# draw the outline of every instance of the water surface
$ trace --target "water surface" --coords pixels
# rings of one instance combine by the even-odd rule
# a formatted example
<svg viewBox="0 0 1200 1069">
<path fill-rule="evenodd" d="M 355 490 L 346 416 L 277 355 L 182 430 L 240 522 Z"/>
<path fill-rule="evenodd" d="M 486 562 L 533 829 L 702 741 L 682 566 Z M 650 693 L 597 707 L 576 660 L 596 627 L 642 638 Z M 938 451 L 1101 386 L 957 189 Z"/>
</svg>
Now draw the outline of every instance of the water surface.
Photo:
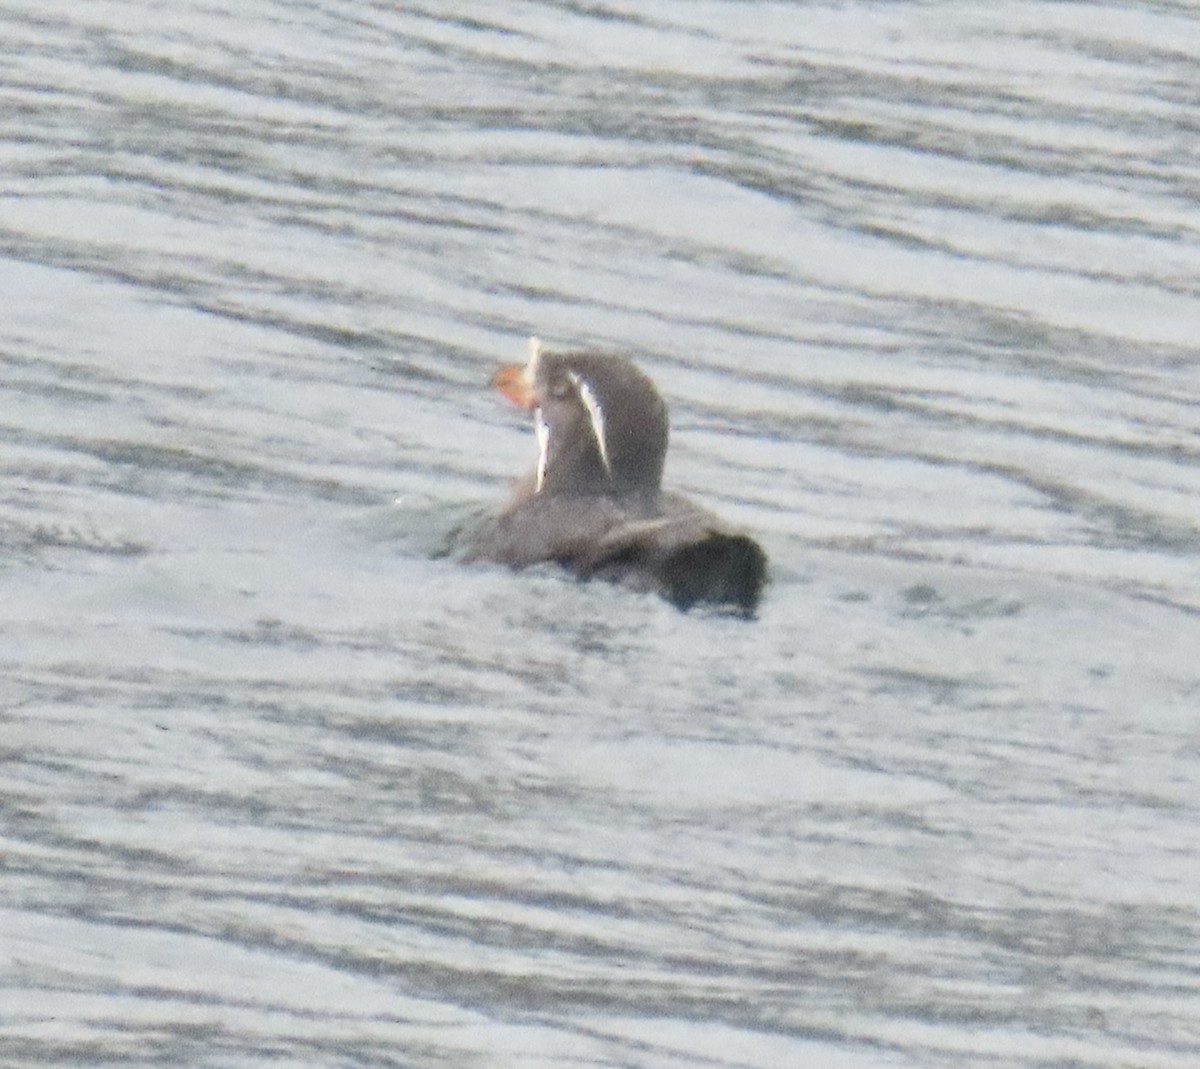
<svg viewBox="0 0 1200 1069">
<path fill-rule="evenodd" d="M 465 3 L 454 7 L 362 3 L 10 3 L 0 13 L 0 365 L 0 1055 L 13 1065 L 987 1066 L 1192 1067 L 1200 1053 L 1199 778 L 1200 174 L 1195 123 L 1200 22 L 1190 4 Z M 673 413 L 667 482 L 753 532 L 772 557 L 772 582 L 755 623 L 677 612 L 655 599 L 539 573 L 464 568 L 438 554 L 457 522 L 497 502 L 535 454 L 528 426 L 485 388 L 495 363 L 519 359 L 532 332 L 552 344 L 628 351 L 657 382 Z"/>
</svg>

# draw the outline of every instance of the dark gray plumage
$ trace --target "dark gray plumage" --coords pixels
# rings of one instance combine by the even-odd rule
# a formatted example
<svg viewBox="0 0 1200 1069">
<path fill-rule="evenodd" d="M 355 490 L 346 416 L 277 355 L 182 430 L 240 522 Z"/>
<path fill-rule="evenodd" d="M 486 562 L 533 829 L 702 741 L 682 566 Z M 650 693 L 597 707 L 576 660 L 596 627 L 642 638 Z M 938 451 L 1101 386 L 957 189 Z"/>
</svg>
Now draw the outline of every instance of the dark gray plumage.
<svg viewBox="0 0 1200 1069">
<path fill-rule="evenodd" d="M 682 609 L 706 602 L 751 615 L 758 603 L 766 571 L 766 555 L 752 538 L 730 529 L 710 512 L 660 487 L 668 439 L 668 412 L 652 382 L 626 358 L 594 353 L 548 353 L 534 341 L 528 365 L 502 368 L 492 382 L 519 405 L 533 411 L 539 443 L 538 469 L 520 483 L 509 503 L 472 534 L 466 560 L 500 562 L 518 569 L 542 562 L 556 562 L 582 578 L 603 578 L 635 589 L 658 592 Z"/>
</svg>

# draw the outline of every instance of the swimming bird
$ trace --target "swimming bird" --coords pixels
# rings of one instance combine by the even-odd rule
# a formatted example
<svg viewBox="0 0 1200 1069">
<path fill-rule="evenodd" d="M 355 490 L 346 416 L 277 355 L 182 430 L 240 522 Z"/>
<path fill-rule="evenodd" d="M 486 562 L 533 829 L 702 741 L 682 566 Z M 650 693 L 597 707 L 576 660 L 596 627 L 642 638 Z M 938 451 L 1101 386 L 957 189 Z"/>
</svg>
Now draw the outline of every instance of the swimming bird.
<svg viewBox="0 0 1200 1069">
<path fill-rule="evenodd" d="M 473 533 L 465 560 L 502 563 L 517 569 L 553 561 L 581 579 L 605 579 L 636 590 L 657 592 L 683 610 L 704 603 L 749 616 L 756 610 L 766 575 L 767 555 L 751 537 L 724 524 L 713 513 L 661 487 L 669 430 L 667 409 L 652 381 L 625 356 L 588 352 L 548 352 L 533 338 L 527 364 L 501 367 L 491 383 L 532 417 L 539 452 L 533 473 L 519 482 L 510 500 Z"/>
</svg>

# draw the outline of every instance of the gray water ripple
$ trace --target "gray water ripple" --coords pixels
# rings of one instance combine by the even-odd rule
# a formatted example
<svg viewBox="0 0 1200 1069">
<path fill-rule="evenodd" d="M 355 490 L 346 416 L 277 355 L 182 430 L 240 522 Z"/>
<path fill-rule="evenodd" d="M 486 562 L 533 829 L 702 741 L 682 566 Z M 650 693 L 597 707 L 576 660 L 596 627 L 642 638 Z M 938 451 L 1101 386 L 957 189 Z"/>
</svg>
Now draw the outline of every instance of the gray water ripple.
<svg viewBox="0 0 1200 1069">
<path fill-rule="evenodd" d="M 1192 1066 L 1197 1049 L 1196 793 L 1197 479 L 1195 13 L 1186 5 L 847 6 L 468 4 L 457 10 L 364 3 L 52 6 L 17 1 L 0 13 L 6 67 L 0 78 L 0 428 L 0 762 L 0 1053 L 12 1064 L 395 1064 Z M 494 364 L 522 358 L 529 336 L 632 353 L 657 381 L 673 413 L 668 482 L 754 532 L 772 557 L 772 581 L 756 624 L 677 612 L 655 600 L 535 574 L 464 568 L 444 555 L 456 526 L 501 501 L 534 452 L 527 421 L 487 393 Z"/>
</svg>

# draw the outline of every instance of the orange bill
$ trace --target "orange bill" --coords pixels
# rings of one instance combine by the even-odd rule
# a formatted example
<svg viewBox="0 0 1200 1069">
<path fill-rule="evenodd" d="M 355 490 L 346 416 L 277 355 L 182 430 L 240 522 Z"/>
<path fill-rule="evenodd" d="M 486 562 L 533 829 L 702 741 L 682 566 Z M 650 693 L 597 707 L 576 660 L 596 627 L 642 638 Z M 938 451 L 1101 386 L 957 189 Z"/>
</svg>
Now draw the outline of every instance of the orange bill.
<svg viewBox="0 0 1200 1069">
<path fill-rule="evenodd" d="M 491 385 L 501 392 L 520 408 L 530 410 L 537 406 L 528 365 L 514 365 L 504 365 L 496 371 L 491 380 Z"/>
</svg>

